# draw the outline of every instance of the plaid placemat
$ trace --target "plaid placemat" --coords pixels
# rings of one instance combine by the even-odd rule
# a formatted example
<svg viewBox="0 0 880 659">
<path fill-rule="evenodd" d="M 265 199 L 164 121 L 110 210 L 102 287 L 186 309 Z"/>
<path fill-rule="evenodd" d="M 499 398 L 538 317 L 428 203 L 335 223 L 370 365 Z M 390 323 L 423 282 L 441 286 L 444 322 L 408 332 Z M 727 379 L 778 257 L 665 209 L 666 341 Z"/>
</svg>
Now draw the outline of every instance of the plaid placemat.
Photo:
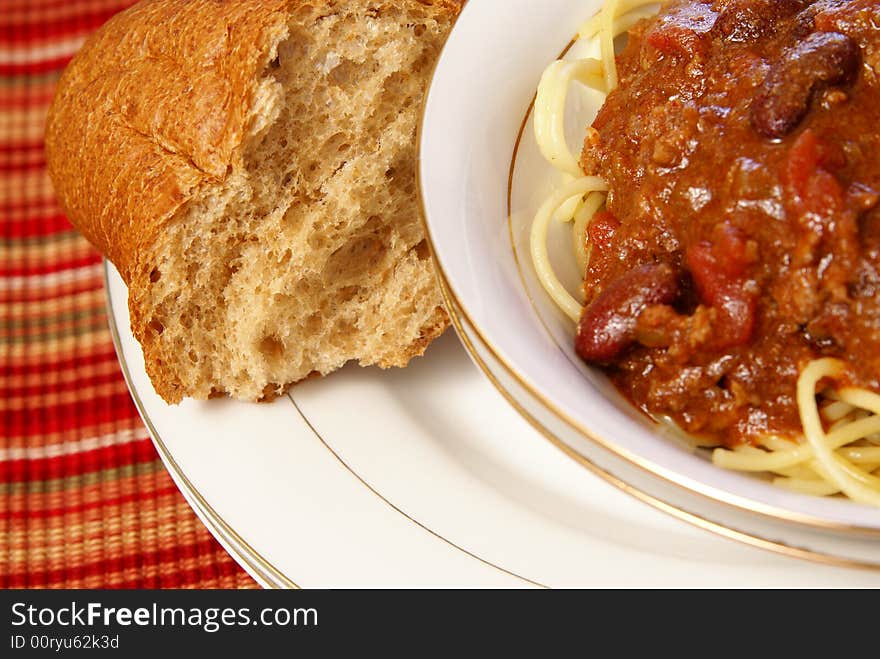
<svg viewBox="0 0 880 659">
<path fill-rule="evenodd" d="M 0 0 L 0 587 L 143 588 L 162 587 L 255 587 L 254 583 L 216 543 L 182 498 L 157 456 L 126 389 L 112 345 L 106 317 L 100 256 L 73 230 L 56 203 L 46 171 L 43 141 L 45 115 L 59 74 L 86 36 L 132 0 Z"/>
</svg>

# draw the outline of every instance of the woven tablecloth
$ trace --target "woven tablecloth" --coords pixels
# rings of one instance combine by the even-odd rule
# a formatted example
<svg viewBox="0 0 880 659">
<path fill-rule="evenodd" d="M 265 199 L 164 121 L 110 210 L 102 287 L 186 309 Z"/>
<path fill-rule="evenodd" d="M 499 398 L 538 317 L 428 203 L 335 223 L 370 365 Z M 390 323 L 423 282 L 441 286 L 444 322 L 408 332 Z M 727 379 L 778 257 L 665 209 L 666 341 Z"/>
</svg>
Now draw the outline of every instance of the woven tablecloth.
<svg viewBox="0 0 880 659">
<path fill-rule="evenodd" d="M 116 359 L 107 323 L 101 257 L 74 231 L 57 204 L 46 172 L 43 139 L 45 114 L 60 72 L 88 35 L 132 0 L 0 0 L 0 391 L 0 587 L 143 588 L 162 587 L 254 587 L 254 583 L 216 543 L 182 498 L 160 461 L 130 399 Z"/>
</svg>

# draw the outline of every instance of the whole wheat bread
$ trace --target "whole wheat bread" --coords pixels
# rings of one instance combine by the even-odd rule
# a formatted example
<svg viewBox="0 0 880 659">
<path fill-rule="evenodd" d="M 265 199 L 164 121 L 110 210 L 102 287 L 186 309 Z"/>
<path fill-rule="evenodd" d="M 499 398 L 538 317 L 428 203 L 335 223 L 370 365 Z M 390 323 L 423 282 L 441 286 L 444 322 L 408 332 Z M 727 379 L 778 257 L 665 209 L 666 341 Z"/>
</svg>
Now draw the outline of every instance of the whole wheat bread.
<svg viewBox="0 0 880 659">
<path fill-rule="evenodd" d="M 46 140 L 49 170 L 63 207 L 76 226 L 115 264 L 127 284 L 133 332 L 143 347 L 147 370 L 158 393 L 169 402 L 224 394 L 251 401 L 270 396 L 313 374 L 327 374 L 351 360 L 383 367 L 404 366 L 448 326 L 420 219 L 415 170 L 415 136 L 421 103 L 437 53 L 459 9 L 457 1 L 403 1 L 155 0 L 142 2 L 112 19 L 88 41 L 63 75 L 49 115 Z"/>
</svg>

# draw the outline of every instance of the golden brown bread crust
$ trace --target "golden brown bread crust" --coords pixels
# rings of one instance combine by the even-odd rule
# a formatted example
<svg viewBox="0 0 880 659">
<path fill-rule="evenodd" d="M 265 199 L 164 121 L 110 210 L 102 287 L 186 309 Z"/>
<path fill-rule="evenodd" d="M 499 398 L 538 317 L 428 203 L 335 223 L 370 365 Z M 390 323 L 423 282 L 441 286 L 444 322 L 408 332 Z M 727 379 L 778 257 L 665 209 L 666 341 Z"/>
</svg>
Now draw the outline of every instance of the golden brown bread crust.
<svg viewBox="0 0 880 659">
<path fill-rule="evenodd" d="M 244 137 L 259 71 L 266 66 L 267 42 L 279 42 L 286 32 L 286 1 L 146 0 L 115 16 L 88 40 L 63 74 L 47 119 L 46 142 L 48 169 L 64 211 L 81 232 L 115 264 L 129 286 L 161 227 L 207 182 L 222 178 L 235 163 L 236 151 Z"/>
<path fill-rule="evenodd" d="M 181 391 L 173 373 L 154 357 L 144 301 L 150 281 L 151 251 L 163 228 L 201 188 L 223 178 L 236 163 L 237 152 L 246 134 L 256 84 L 270 54 L 266 43 L 278 43 L 286 33 L 286 0 L 231 1 L 215 0 L 146 0 L 113 17 L 89 39 L 62 75 L 47 118 L 46 139 L 47 167 L 63 210 L 83 235 L 114 263 L 128 286 L 132 331 L 144 347 L 147 369 L 159 393 L 168 400 L 180 400 Z"/>
<path fill-rule="evenodd" d="M 284 38 L 290 11 L 304 0 L 144 0 L 112 18 L 89 38 L 62 75 L 47 118 L 46 139 L 47 167 L 61 204 L 70 221 L 117 267 L 128 286 L 164 222 L 171 218 L 207 182 L 224 178 L 236 162 L 251 116 L 256 85 L 274 47 Z M 408 0 L 441 7 L 455 15 L 461 4 L 453 0 Z M 321 0 L 331 7 L 336 0 Z"/>
<path fill-rule="evenodd" d="M 258 84 L 279 43 L 286 37 L 291 12 L 305 0 L 145 0 L 111 19 L 89 39 L 61 77 L 47 120 L 46 143 L 48 169 L 60 202 L 71 222 L 115 265 L 128 286 L 132 329 L 144 348 L 147 369 L 159 394 L 169 401 L 179 401 L 183 393 L 172 370 L 165 368 L 151 346 L 154 333 L 149 331 L 146 301 L 153 267 L 152 256 L 165 227 L 206 188 L 216 185 L 241 166 L 241 148 L 256 118 L 253 111 Z M 454 0 L 403 0 L 437 6 L 455 16 L 461 5 Z M 444 318 L 425 340 L 429 342 L 446 327 Z M 332 8 L 338 0 L 317 0 Z M 377 8 L 393 4 L 379 0 Z"/>
</svg>

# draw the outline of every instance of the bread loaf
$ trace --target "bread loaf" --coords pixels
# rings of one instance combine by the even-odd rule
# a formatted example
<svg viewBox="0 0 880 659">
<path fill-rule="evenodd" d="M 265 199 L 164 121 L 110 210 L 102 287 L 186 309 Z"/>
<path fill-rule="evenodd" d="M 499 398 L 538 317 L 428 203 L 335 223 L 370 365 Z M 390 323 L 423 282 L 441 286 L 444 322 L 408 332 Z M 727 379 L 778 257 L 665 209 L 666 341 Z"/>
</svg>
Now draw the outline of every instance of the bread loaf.
<svg viewBox="0 0 880 659">
<path fill-rule="evenodd" d="M 460 6 L 449 0 L 292 0 L 147 0 L 113 18 L 88 41 L 62 76 L 48 119 L 46 141 L 49 171 L 64 210 L 81 232 L 115 264 L 128 286 L 132 331 L 143 347 L 147 370 L 158 393 L 169 402 L 224 394 L 249 401 L 270 397 L 312 374 L 327 374 L 351 360 L 383 367 L 404 366 L 447 327 L 421 220 L 416 186 L 415 141 L 421 103 L 436 56 Z"/>
</svg>

